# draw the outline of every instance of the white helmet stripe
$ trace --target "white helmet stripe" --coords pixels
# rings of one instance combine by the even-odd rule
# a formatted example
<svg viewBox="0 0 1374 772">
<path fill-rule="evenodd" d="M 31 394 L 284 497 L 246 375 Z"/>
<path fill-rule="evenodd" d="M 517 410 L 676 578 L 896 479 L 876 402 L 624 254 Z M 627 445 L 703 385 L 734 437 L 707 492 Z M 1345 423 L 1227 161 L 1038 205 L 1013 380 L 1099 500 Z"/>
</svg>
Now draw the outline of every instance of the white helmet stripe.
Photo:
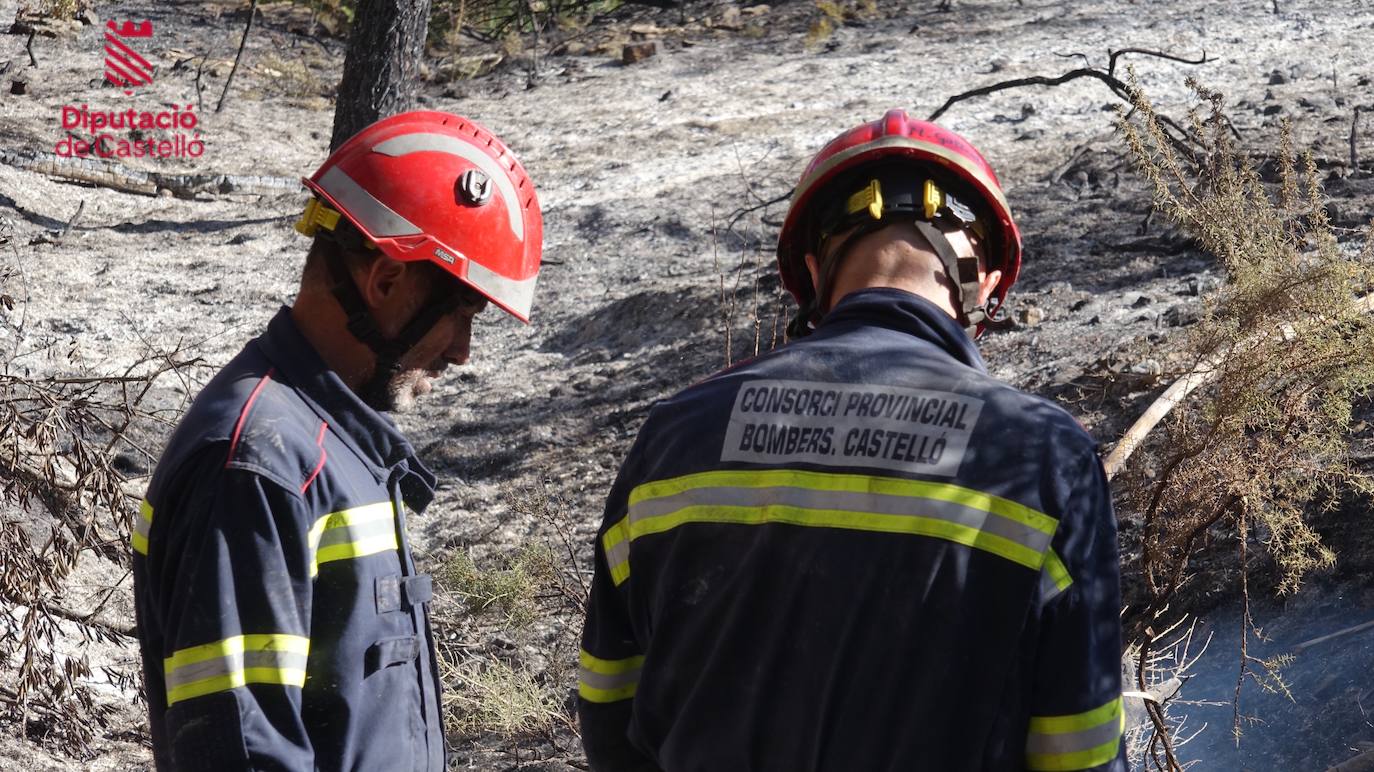
<svg viewBox="0 0 1374 772">
<path fill-rule="evenodd" d="M 491 271 L 474 260 L 468 260 L 466 278 L 468 282 L 521 319 L 527 321 L 532 307 L 537 275 L 523 280 L 517 280 L 505 277 Z"/>
<path fill-rule="evenodd" d="M 372 237 L 381 238 L 422 234 L 421 229 L 391 209 L 375 197 L 335 165 L 322 175 L 317 184 Z"/>
<path fill-rule="evenodd" d="M 494 181 L 500 191 L 507 210 L 511 230 L 520 241 L 524 241 L 524 223 L 519 202 L 515 188 L 509 177 L 509 173 L 487 154 L 471 144 L 447 135 L 425 132 L 415 132 L 391 138 L 374 146 L 371 150 L 389 156 L 398 157 L 417 152 L 432 151 L 443 152 L 460 157 L 474 164 Z"/>
</svg>

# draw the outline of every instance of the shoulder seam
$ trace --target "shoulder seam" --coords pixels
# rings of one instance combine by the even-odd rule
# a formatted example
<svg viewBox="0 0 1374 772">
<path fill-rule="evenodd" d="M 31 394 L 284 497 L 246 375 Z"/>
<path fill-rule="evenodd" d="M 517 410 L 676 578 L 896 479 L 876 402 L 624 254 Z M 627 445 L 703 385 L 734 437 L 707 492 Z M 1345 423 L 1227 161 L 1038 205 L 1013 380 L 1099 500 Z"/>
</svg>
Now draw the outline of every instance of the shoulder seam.
<svg viewBox="0 0 1374 772">
<path fill-rule="evenodd" d="M 324 441 L 325 435 L 328 430 L 328 423 L 322 420 L 316 439 L 316 443 L 320 452 L 320 457 L 310 474 L 300 487 L 300 493 L 303 495 L 315 480 L 322 470 L 326 463 L 328 455 L 324 445 Z"/>
<path fill-rule="evenodd" d="M 255 386 L 240 412 L 232 433 L 229 449 L 225 463 L 225 468 L 229 468 L 233 461 L 243 427 L 255 401 L 265 386 L 272 378 L 276 368 L 271 367 Z"/>
</svg>

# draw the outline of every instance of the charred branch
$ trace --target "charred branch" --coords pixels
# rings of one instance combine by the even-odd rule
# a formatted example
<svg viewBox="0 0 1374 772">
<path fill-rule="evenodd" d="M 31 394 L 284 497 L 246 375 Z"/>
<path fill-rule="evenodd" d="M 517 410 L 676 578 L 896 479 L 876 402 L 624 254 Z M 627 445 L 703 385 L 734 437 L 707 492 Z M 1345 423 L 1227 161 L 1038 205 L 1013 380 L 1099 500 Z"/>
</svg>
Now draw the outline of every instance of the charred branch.
<svg viewBox="0 0 1374 772">
<path fill-rule="evenodd" d="M 234 61 L 227 78 L 219 100 L 216 105 L 215 112 L 219 113 L 224 105 L 243 55 L 258 7 L 258 0 L 252 0 L 249 10 L 246 25 Z"/>
<path fill-rule="evenodd" d="M 931 121 L 936 121 L 954 105 L 967 100 L 1013 89 L 1035 86 L 1048 87 L 1058 86 L 1076 80 L 1086 78 L 1100 81 L 1116 96 L 1128 104 L 1133 104 L 1132 88 L 1116 76 L 1116 69 L 1121 57 L 1132 54 L 1158 58 L 1190 65 L 1200 65 L 1211 61 L 1204 52 L 1196 59 L 1189 59 L 1149 49 L 1137 48 L 1125 48 L 1108 52 L 1108 67 L 1104 69 L 1088 66 L 1074 69 L 1057 76 L 1032 76 L 1002 81 L 966 91 L 950 97 L 927 118 Z M 1202 144 L 1189 131 L 1176 122 L 1164 116 L 1157 116 L 1171 131 L 1167 136 L 1173 146 L 1196 164 Z M 1085 57 L 1081 54 L 1056 54 L 1062 56 Z"/>
</svg>

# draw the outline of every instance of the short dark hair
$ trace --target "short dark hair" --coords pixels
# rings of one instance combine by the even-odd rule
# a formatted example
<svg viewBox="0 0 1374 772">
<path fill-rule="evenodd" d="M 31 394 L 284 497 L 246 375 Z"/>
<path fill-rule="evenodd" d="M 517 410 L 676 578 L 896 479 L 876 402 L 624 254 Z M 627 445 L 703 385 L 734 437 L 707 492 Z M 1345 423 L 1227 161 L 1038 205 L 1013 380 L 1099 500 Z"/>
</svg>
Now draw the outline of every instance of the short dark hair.
<svg viewBox="0 0 1374 772">
<path fill-rule="evenodd" d="M 341 259 L 349 270 L 368 266 L 382 254 L 376 247 L 369 248 L 367 239 L 346 219 L 341 218 L 333 231 L 321 229 L 317 231 L 307 256 L 305 268 L 306 273 L 326 269 L 325 261 L 329 259 Z"/>
</svg>

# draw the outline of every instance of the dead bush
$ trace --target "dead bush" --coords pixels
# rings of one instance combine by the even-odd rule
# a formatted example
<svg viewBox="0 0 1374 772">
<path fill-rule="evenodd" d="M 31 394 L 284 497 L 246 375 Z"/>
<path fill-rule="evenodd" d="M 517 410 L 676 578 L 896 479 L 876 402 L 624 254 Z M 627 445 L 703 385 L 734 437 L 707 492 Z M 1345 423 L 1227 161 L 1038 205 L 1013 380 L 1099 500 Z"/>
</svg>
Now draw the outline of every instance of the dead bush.
<svg viewBox="0 0 1374 772">
<path fill-rule="evenodd" d="M 27 6 L 21 4 L 20 13 L 27 13 L 31 16 L 40 18 L 44 17 L 65 20 L 71 20 L 79 13 L 91 7 L 92 3 L 81 0 L 39 0 Z"/>
<path fill-rule="evenodd" d="M 1343 492 L 1374 493 L 1372 481 L 1351 463 L 1352 404 L 1366 397 L 1374 380 L 1374 321 L 1357 300 L 1374 285 L 1374 267 L 1368 247 L 1356 257 L 1341 246 L 1327 218 L 1315 161 L 1309 152 L 1298 156 L 1286 125 L 1276 150 L 1280 180 L 1269 190 L 1236 142 L 1221 96 L 1193 83 L 1199 101 L 1191 113 L 1192 130 L 1206 148 L 1199 167 L 1179 158 L 1151 104 L 1134 85 L 1134 110 L 1118 123 L 1141 172 L 1153 189 L 1155 206 L 1217 258 L 1226 278 L 1183 344 L 1187 369 L 1207 382 L 1163 422 L 1116 479 L 1117 506 L 1123 518 L 1139 525 L 1137 570 L 1144 584 L 1144 601 L 1128 615 L 1128 632 L 1149 651 L 1150 630 L 1188 581 L 1190 565 L 1205 544 L 1233 546 L 1245 610 L 1238 678 L 1254 678 L 1263 687 L 1284 691 L 1275 662 L 1257 660 L 1246 653 L 1244 643 L 1257 633 L 1248 614 L 1250 543 L 1260 544 L 1278 573 L 1278 592 L 1293 593 L 1311 571 L 1331 566 L 1337 558 L 1311 526 L 1311 513 L 1335 506 Z"/>
<path fill-rule="evenodd" d="M 6 642 L 0 650 L 0 720 L 15 724 L 21 734 L 37 733 L 66 753 L 87 754 L 96 731 L 104 726 L 113 708 L 96 698 L 92 683 L 99 679 L 134 693 L 140 690 L 137 673 L 107 669 L 97 676 L 82 650 L 82 642 L 129 642 L 131 632 L 101 623 L 95 617 L 118 587 L 105 588 L 104 601 L 79 614 L 71 609 L 70 578 L 79 560 L 88 556 L 128 566 L 129 538 L 139 499 L 129 488 L 130 478 L 121 453 L 141 455 L 147 467 L 156 459 L 131 436 L 131 429 L 148 422 L 171 423 L 179 409 L 152 410 L 147 400 L 158 379 L 188 366 L 175 353 L 151 355 L 114 376 L 95 372 L 81 361 L 77 344 L 30 334 L 25 327 L 23 274 L 7 228 L 0 227 L 0 248 L 9 247 L 17 262 L 0 273 L 0 454 L 0 499 L 6 511 L 0 523 L 0 635 Z M 30 366 L 36 360 L 61 375 L 31 375 Z"/>
<path fill-rule="evenodd" d="M 880 16 L 876 0 L 816 0 L 817 13 L 810 26 L 804 41 L 808 50 L 814 50 L 828 43 L 836 30 L 851 22 L 862 22 Z"/>
</svg>

